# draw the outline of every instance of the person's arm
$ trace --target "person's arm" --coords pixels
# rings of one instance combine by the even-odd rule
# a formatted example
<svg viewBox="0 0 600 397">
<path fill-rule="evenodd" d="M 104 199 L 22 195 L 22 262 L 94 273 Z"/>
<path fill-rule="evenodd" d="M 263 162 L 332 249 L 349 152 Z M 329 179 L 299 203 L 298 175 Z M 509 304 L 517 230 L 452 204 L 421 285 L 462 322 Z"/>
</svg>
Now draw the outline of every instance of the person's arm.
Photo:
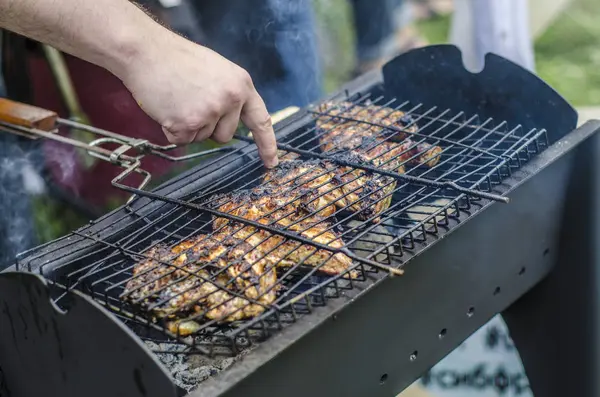
<svg viewBox="0 0 600 397">
<path fill-rule="evenodd" d="M 0 0 L 0 27 L 10 30 L 54 47 L 107 69 L 123 81 L 143 109 L 161 125 L 170 142 L 178 144 L 209 138 L 222 143 L 230 140 L 240 119 L 251 130 L 259 148 L 260 155 L 268 168 L 277 165 L 276 144 L 270 117 L 247 72 L 209 49 L 195 44 L 170 31 L 154 21 L 142 10 L 127 0 Z"/>
</svg>

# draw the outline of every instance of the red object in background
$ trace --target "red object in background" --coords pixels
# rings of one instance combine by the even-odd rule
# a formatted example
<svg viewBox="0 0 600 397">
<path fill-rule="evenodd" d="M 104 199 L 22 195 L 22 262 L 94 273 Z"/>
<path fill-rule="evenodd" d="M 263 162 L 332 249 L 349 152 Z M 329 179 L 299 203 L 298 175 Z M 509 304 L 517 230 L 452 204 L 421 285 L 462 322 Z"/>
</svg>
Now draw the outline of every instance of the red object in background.
<svg viewBox="0 0 600 397">
<path fill-rule="evenodd" d="M 159 124 L 155 122 L 142 111 L 120 80 L 105 70 L 75 57 L 64 55 L 82 109 L 94 126 L 128 136 L 145 139 L 157 144 L 168 144 Z M 117 196 L 125 197 L 129 194 L 111 186 L 111 180 L 123 170 L 118 166 L 99 160 L 90 168 L 86 169 L 82 166 L 79 155 L 73 148 L 63 144 L 48 141 L 42 144 L 49 171 L 58 184 L 73 194 L 96 206 L 105 206 L 109 198 Z M 28 64 L 34 105 L 55 111 L 65 119 L 69 116 L 50 68 L 45 58 L 39 54 L 29 53 Z M 149 156 L 143 160 L 143 168 L 152 173 L 153 177 L 157 177 L 168 171 L 174 165 L 166 160 Z M 138 186 L 142 178 L 137 174 L 126 179 L 126 184 Z M 177 149 L 171 152 L 174 156 L 182 153 L 183 149 Z"/>
</svg>

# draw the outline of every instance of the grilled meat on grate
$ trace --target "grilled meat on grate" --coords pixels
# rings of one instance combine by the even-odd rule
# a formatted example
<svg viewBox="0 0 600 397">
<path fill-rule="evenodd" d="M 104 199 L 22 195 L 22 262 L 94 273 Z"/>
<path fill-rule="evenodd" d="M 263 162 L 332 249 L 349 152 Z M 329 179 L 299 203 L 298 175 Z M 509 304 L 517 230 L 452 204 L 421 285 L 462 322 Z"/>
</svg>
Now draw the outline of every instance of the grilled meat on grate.
<svg viewBox="0 0 600 397">
<path fill-rule="evenodd" d="M 361 131 L 368 133 L 372 136 L 385 136 L 392 135 L 393 140 L 401 141 L 409 137 L 411 133 L 415 133 L 419 130 L 411 116 L 402 111 L 377 105 L 368 104 L 364 106 L 347 102 L 325 102 L 318 107 L 319 116 L 317 124 L 321 130 L 335 130 L 340 126 L 348 123 L 361 125 Z M 384 127 L 392 127 L 403 131 L 398 131 L 387 129 Z"/>
<path fill-rule="evenodd" d="M 275 223 L 286 226 L 308 215 L 323 218 L 331 216 L 336 210 L 335 206 L 313 189 L 304 187 L 293 188 L 268 184 L 249 189 L 213 196 L 210 201 L 210 205 L 222 212 L 237 216 L 245 219 L 254 220 L 262 224 L 268 224 Z M 226 218 L 218 218 L 215 222 L 215 228 L 222 226 L 222 222 L 227 222 Z"/>
<path fill-rule="evenodd" d="M 164 245 L 155 246 L 146 253 L 147 259 L 136 264 L 133 270 L 133 275 L 126 285 L 123 295 L 128 300 L 139 301 L 160 318 L 177 319 L 168 323 L 170 331 L 184 335 L 195 332 L 199 326 L 194 322 L 180 318 L 204 313 L 207 318 L 222 321 L 234 321 L 258 315 L 275 300 L 277 280 L 273 265 L 262 259 L 260 252 L 247 243 L 229 236 L 216 238 L 205 235 L 198 235 L 170 248 Z"/>
<path fill-rule="evenodd" d="M 401 111 L 379 106 L 372 105 L 362 106 L 343 102 L 339 104 L 325 103 L 319 107 L 319 111 L 328 115 L 320 114 L 317 119 L 317 126 L 322 133 L 319 139 L 322 150 L 328 153 L 340 151 L 351 151 L 360 153 L 377 165 L 384 169 L 404 173 L 403 164 L 407 163 L 415 165 L 424 164 L 430 167 L 435 166 L 439 161 L 442 150 L 439 146 L 435 146 L 427 143 L 416 143 L 409 139 L 410 135 L 417 132 L 418 128 L 410 116 Z M 395 127 L 393 130 L 384 127 Z"/>
<path fill-rule="evenodd" d="M 278 268 L 291 268 L 302 265 L 316 268 L 319 272 L 330 275 L 338 275 L 348 270 L 352 263 L 351 259 L 342 253 L 333 254 L 327 250 L 319 249 L 311 245 L 292 240 L 280 235 L 276 235 L 264 230 L 258 230 L 251 226 L 244 227 L 238 223 L 231 226 L 226 226 L 222 233 L 231 234 L 238 238 L 243 239 L 255 247 L 259 251 L 265 254 L 269 262 L 274 262 Z M 329 224 L 322 222 L 298 233 L 300 236 L 321 244 L 327 245 L 335 249 L 343 247 L 343 242 L 334 232 L 327 230 Z M 349 277 L 356 278 L 357 272 L 351 271 Z"/>
<path fill-rule="evenodd" d="M 377 216 L 387 209 L 391 203 L 392 193 L 397 184 L 393 178 L 346 166 L 341 166 L 329 161 L 317 160 L 289 160 L 289 155 L 283 152 L 280 157 L 281 161 L 279 167 L 271 170 L 264 176 L 264 182 L 271 185 L 288 187 L 290 189 L 309 189 L 317 191 L 326 200 L 340 208 L 358 213 L 358 219 L 365 220 Z M 332 156 L 332 158 L 354 163 L 369 165 L 373 165 L 365 156 L 358 153 L 344 153 Z M 372 221 L 377 222 L 378 217 Z"/>
<path fill-rule="evenodd" d="M 263 185 L 253 189 L 219 195 L 211 204 L 220 211 L 263 224 L 296 233 L 301 237 L 336 249 L 344 246 L 343 242 L 330 227 L 330 223 L 324 220 L 322 216 L 330 216 L 336 208 L 321 198 L 322 204 L 309 203 L 318 194 L 312 189 L 302 187 L 293 189 L 283 186 Z M 317 268 L 320 272 L 333 275 L 342 273 L 350 267 L 352 262 L 349 257 L 341 253 L 333 253 L 263 230 L 258 230 L 254 227 L 231 222 L 225 218 L 216 217 L 213 224 L 214 230 L 220 234 L 228 234 L 247 242 L 265 254 L 272 256 L 277 262 L 277 267 L 293 267 L 300 264 Z M 351 272 L 352 277 L 357 275 Z"/>
<path fill-rule="evenodd" d="M 378 221 L 378 216 L 389 207 L 396 184 L 395 179 L 366 171 L 336 164 L 335 158 L 348 162 L 375 166 L 404 173 L 404 163 L 421 163 L 431 167 L 439 161 L 440 147 L 414 143 L 407 137 L 418 129 L 404 112 L 371 105 L 364 107 L 343 103 L 339 107 L 326 104 L 321 109 L 334 116 L 320 116 L 317 122 L 319 128 L 325 132 L 320 139 L 321 149 L 332 154 L 332 161 L 315 160 L 301 161 L 296 154 L 280 151 L 281 165 L 265 175 L 261 187 L 211 197 L 211 205 L 219 211 L 293 233 L 307 240 L 336 249 L 344 248 L 344 244 L 326 219 L 336 213 L 336 207 L 356 212 L 361 220 L 373 218 Z M 213 223 L 216 234 L 212 236 L 198 235 L 170 248 L 161 244 L 147 252 L 147 258 L 134 266 L 132 279 L 128 282 L 123 295 L 129 300 L 140 303 L 161 318 L 167 318 L 171 332 L 187 335 L 201 329 L 199 324 L 186 318 L 206 317 L 218 321 L 234 321 L 257 316 L 276 300 L 277 278 L 275 268 L 291 268 L 302 265 L 314 267 L 320 272 L 331 275 L 347 273 L 349 277 L 357 277 L 356 271 L 347 272 L 353 261 L 343 253 L 335 253 L 251 226 L 216 217 Z M 389 130 L 385 126 L 406 128 L 401 132 Z"/>
<path fill-rule="evenodd" d="M 339 143 L 338 145 L 324 144 L 323 147 L 332 150 L 339 148 L 361 153 L 367 158 L 380 168 L 400 173 L 404 173 L 404 166 L 406 163 L 414 165 L 425 165 L 429 167 L 435 166 L 439 161 L 442 148 L 437 146 L 426 143 L 417 143 L 409 139 L 404 140 L 402 143 L 397 143 L 386 141 L 371 137 L 354 139 L 355 142 L 361 140 L 358 146 L 349 146 L 345 143 Z"/>
</svg>

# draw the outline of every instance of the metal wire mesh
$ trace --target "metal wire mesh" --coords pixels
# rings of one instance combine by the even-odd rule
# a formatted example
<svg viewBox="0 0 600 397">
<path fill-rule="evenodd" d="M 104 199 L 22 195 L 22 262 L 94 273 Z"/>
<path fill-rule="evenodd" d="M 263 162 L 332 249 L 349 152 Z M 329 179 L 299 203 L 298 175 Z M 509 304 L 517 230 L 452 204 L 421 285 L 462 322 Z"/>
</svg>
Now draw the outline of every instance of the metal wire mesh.
<svg viewBox="0 0 600 397">
<path fill-rule="evenodd" d="M 519 125 L 511 128 L 506 123 L 400 101 L 372 92 L 328 106 L 311 109 L 312 120 L 282 140 L 282 147 L 300 154 L 295 164 L 312 166 L 301 171 L 265 190 L 265 172 L 254 148 L 251 158 L 239 165 L 246 153 L 236 149 L 211 161 L 220 164 L 213 181 L 177 199 L 140 191 L 136 193 L 162 201 L 162 205 L 123 212 L 113 227 L 91 234 L 84 228 L 67 237 L 67 246 L 89 241 L 88 248 L 56 251 L 41 248 L 29 254 L 20 267 L 37 270 L 53 283 L 57 302 L 69 295 L 65 292 L 75 288 L 92 296 L 148 341 L 188 345 L 184 353 L 232 355 L 264 339 L 335 298 L 352 297 L 377 280 L 387 276 L 378 264 L 399 268 L 432 240 L 469 216 L 488 201 L 477 195 L 466 194 L 462 189 L 490 192 L 532 157 L 548 146 L 545 130 L 524 131 Z M 367 137 L 351 150 L 358 152 L 361 169 L 337 160 L 350 150 L 344 143 L 363 134 Z M 369 118 L 357 112 L 362 109 L 376 109 L 378 116 Z M 258 208 L 260 213 L 250 215 L 247 208 Z M 332 132 L 342 133 L 334 141 Z"/>
</svg>

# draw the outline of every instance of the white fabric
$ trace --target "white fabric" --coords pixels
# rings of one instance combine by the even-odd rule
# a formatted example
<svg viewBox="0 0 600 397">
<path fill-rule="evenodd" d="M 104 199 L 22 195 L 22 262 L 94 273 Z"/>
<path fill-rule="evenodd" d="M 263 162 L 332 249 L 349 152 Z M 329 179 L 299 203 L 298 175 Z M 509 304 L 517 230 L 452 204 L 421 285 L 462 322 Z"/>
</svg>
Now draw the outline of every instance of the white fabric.
<svg viewBox="0 0 600 397">
<path fill-rule="evenodd" d="M 530 35 L 528 2 L 524 0 L 455 0 L 455 10 L 452 22 L 450 37 L 450 42 L 458 46 L 463 53 L 463 61 L 468 70 L 479 72 L 483 67 L 485 53 L 491 52 L 502 56 L 532 71 L 535 70 L 532 39 Z"/>
</svg>

